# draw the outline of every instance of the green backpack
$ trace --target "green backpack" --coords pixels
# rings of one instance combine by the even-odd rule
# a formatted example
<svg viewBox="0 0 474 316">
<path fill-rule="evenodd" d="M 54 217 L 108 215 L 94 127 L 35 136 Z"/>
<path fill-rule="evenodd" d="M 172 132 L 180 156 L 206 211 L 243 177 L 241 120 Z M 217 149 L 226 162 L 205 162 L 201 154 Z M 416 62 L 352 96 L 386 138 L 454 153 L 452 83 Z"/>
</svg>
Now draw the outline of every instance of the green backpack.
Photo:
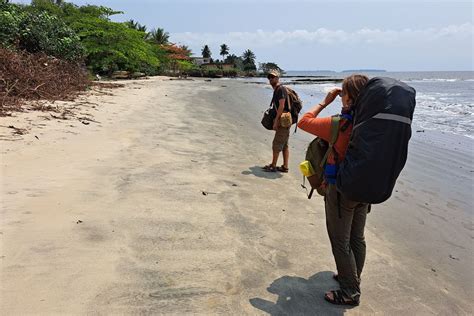
<svg viewBox="0 0 474 316">
<path fill-rule="evenodd" d="M 330 151 L 334 150 L 333 147 L 337 140 L 339 132 L 339 124 L 342 117 L 338 115 L 331 116 L 331 138 L 329 143 L 318 136 L 310 143 L 307 149 L 305 159 L 310 163 L 313 174 L 307 177 L 312 189 L 308 195 L 308 199 L 310 200 L 315 189 L 320 195 L 325 196 L 326 192 L 321 186 L 324 180 L 324 174 L 327 158 Z M 347 127 L 345 123 L 341 129 L 345 130 Z M 303 181 L 303 188 L 304 184 L 304 176 Z"/>
</svg>

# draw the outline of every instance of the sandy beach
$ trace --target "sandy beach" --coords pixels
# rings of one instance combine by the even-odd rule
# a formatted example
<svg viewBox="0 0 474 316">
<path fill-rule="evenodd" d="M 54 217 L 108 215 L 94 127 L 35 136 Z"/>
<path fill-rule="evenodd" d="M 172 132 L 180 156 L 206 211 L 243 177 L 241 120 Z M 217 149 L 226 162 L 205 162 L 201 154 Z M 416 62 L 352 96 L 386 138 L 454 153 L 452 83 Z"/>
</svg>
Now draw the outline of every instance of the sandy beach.
<svg viewBox="0 0 474 316">
<path fill-rule="evenodd" d="M 469 315 L 473 313 L 474 282 L 473 263 L 473 140 L 465 137 L 428 131 L 413 132 L 408 161 L 390 200 L 382 205 L 375 205 L 368 217 L 366 230 L 367 258 L 362 280 L 361 306 L 354 308 L 333 306 L 323 300 L 324 292 L 338 287 L 332 276 L 335 266 L 326 231 L 322 197 L 306 198 L 298 165 L 304 158 L 305 148 L 312 137 L 301 130 L 291 137 L 290 170 L 288 174 L 262 172 L 260 167 L 270 162 L 272 132 L 264 130 L 260 123 L 262 113 L 269 101 L 265 92 L 270 86 L 248 84 L 238 80 L 172 80 L 166 77 L 154 77 L 147 80 L 125 81 L 123 87 L 103 93 L 90 93 L 73 102 L 58 104 L 73 108 L 75 115 L 66 120 L 58 119 L 58 113 L 38 112 L 16 113 L 11 117 L 0 118 L 1 173 L 0 196 L 0 315 L 98 314 L 103 315 L 197 314 L 202 315 L 340 315 L 344 314 L 413 315 Z M 25 130 L 25 135 L 15 134 L 11 126 Z"/>
</svg>

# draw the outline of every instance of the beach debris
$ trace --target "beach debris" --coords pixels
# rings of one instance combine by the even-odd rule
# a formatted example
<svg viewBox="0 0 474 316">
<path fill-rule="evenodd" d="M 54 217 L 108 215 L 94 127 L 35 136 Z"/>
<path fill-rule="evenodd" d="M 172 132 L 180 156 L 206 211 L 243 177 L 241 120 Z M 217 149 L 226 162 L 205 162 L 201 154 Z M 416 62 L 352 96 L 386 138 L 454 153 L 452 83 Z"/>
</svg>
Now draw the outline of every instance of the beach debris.
<svg viewBox="0 0 474 316">
<path fill-rule="evenodd" d="M 81 64 L 58 59 L 40 53 L 36 54 L 14 51 L 0 47 L 0 60 L 9 62 L 0 62 L 0 72 L 2 76 L 0 83 L 0 116 L 5 116 L 14 111 L 22 111 L 22 105 L 24 100 L 47 100 L 51 101 L 60 100 L 73 100 L 81 91 L 85 91 L 90 84 L 87 71 Z M 49 67 L 44 67 L 45 63 Z"/>
<path fill-rule="evenodd" d="M 210 194 L 216 194 L 218 193 L 214 192 L 201 191 L 202 193 L 202 195 L 206 196 Z"/>
<path fill-rule="evenodd" d="M 57 116 L 50 113 L 50 116 L 56 119 L 67 120 L 68 118 L 66 116 L 66 112 L 64 112 L 60 115 L 62 116 Z"/>
<path fill-rule="evenodd" d="M 93 122 L 95 123 L 99 123 L 101 122 L 92 119 L 88 117 L 82 117 L 78 118 L 78 120 L 83 121 Z"/>
<path fill-rule="evenodd" d="M 436 272 L 436 269 L 432 268 L 431 267 L 431 271 Z"/>
<path fill-rule="evenodd" d="M 416 130 L 417 133 L 423 132 L 424 134 L 425 130 Z"/>
<path fill-rule="evenodd" d="M 130 72 L 126 71 L 114 71 L 111 76 L 112 79 L 129 79 L 130 77 Z"/>
<path fill-rule="evenodd" d="M 235 184 L 232 184 L 233 187 L 237 187 L 238 185 L 234 183 Z"/>
<path fill-rule="evenodd" d="M 146 76 L 146 74 L 142 72 L 132 72 L 130 76 L 132 77 L 130 78 L 142 78 Z"/>
<path fill-rule="evenodd" d="M 211 82 L 213 80 L 209 79 L 206 79 L 203 81 L 207 82 Z"/>
<path fill-rule="evenodd" d="M 14 130 L 13 134 L 18 135 L 22 135 L 27 134 L 27 129 L 19 128 L 18 128 L 12 125 L 9 125 L 8 128 L 14 129 Z"/>
<path fill-rule="evenodd" d="M 282 212 L 285 212 L 287 210 L 283 209 L 282 208 Z"/>
<path fill-rule="evenodd" d="M 455 257 L 450 254 L 449 257 L 450 258 L 454 260 L 460 261 L 458 260 L 461 260 L 457 257 Z"/>
<path fill-rule="evenodd" d="M 39 137 L 35 135 L 35 138 L 39 140 Z"/>
<path fill-rule="evenodd" d="M 89 125 L 91 123 L 86 121 L 81 121 L 81 123 L 85 125 Z"/>
<path fill-rule="evenodd" d="M 75 223 L 78 224 L 79 224 L 83 222 L 82 220 L 79 220 Z"/>
</svg>

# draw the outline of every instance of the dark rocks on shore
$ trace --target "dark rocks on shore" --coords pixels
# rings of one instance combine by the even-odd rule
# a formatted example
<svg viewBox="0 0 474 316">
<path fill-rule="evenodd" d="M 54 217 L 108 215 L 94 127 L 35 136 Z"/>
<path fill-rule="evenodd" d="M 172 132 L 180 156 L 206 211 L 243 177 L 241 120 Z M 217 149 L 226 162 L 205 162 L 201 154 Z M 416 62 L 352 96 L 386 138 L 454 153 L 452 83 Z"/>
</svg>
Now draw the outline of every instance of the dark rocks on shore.
<svg viewBox="0 0 474 316">
<path fill-rule="evenodd" d="M 291 81 L 290 84 L 305 84 L 324 83 L 339 83 L 343 81 L 343 79 L 341 78 L 326 78 L 323 77 L 319 78 L 314 78 L 296 79 Z"/>
</svg>

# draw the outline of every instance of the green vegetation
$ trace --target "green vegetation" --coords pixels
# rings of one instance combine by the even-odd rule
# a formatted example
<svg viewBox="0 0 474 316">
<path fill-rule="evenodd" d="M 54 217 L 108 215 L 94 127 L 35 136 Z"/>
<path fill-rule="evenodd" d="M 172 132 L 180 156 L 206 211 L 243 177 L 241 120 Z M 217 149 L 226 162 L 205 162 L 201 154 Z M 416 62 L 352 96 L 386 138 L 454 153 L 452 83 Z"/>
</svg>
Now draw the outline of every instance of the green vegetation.
<svg viewBox="0 0 474 316">
<path fill-rule="evenodd" d="M 13 4 L 6 0 L 0 0 L 0 45 L 7 48 L 34 53 L 42 53 L 62 59 L 78 62 L 84 62 L 91 72 L 108 75 L 117 70 L 123 70 L 131 72 L 140 72 L 151 75 L 169 71 L 173 69 L 179 71 L 193 68 L 189 57 L 190 51 L 175 58 L 166 46 L 169 42 L 169 33 L 160 28 L 155 29 L 148 33 L 145 26 L 135 21 L 131 20 L 124 23 L 118 23 L 110 21 L 111 16 L 122 13 L 106 7 L 90 5 L 79 6 L 62 1 L 38 0 L 33 0 L 31 5 L 25 5 Z"/>
<path fill-rule="evenodd" d="M 2 1 L 0 4 L 0 43 L 3 47 L 18 48 L 32 53 L 43 52 L 47 54 L 61 59 L 74 60 L 82 58 L 85 53 L 84 48 L 80 42 L 80 38 L 76 34 L 66 23 L 57 16 L 44 11 L 29 10 L 22 6 Z"/>
<path fill-rule="evenodd" d="M 256 71 L 257 69 L 255 63 L 256 56 L 255 55 L 250 49 L 245 50 L 242 57 L 243 59 L 243 66 L 245 71 L 249 72 Z"/>
<path fill-rule="evenodd" d="M 205 45 L 202 49 L 202 57 L 205 58 L 210 58 L 212 54 L 211 53 L 210 49 L 209 49 L 208 45 Z"/>
<path fill-rule="evenodd" d="M 143 40 L 143 32 L 129 28 L 124 24 L 110 22 L 106 20 L 89 16 L 85 16 L 72 22 L 71 26 L 78 34 L 87 52 L 86 59 L 86 63 L 93 72 L 104 74 L 110 73 L 117 70 L 138 71 L 150 74 L 157 74 L 160 63 L 156 53 L 159 48 Z"/>
<path fill-rule="evenodd" d="M 229 48 L 226 44 L 222 44 L 220 47 L 220 55 L 222 56 L 222 60 L 224 60 L 226 55 L 230 54 L 229 53 Z"/>
<path fill-rule="evenodd" d="M 164 29 L 160 28 L 156 28 L 158 29 L 153 29 L 148 35 L 146 38 L 151 42 L 156 44 L 161 45 L 169 44 L 169 33 L 164 31 Z"/>
<path fill-rule="evenodd" d="M 148 32 L 147 27 L 132 19 L 123 23 L 112 22 L 109 17 L 123 13 L 104 6 L 88 5 L 80 6 L 59 0 L 32 0 L 30 5 L 13 4 L 6 0 L 0 0 L 0 45 L 5 48 L 32 53 L 43 53 L 56 58 L 85 64 L 91 72 L 103 75 L 110 75 L 116 71 L 140 72 L 148 75 L 163 74 L 173 75 L 182 73 L 213 77 L 218 76 L 256 75 L 255 54 L 248 48 L 240 57 L 230 53 L 228 44 L 221 44 L 220 51 L 221 61 L 211 59 L 211 65 L 200 67 L 192 62 L 190 49 L 184 45 L 178 46 L 169 42 L 170 34 L 162 28 L 155 28 Z M 208 45 L 204 45 L 201 52 L 204 58 L 211 58 L 212 54 Z M 275 63 L 260 64 L 259 70 L 266 71 L 274 66 L 279 69 Z"/>
<path fill-rule="evenodd" d="M 267 73 L 271 70 L 274 69 L 278 70 L 280 73 L 284 73 L 284 72 L 277 64 L 272 62 L 267 62 L 269 63 L 260 63 L 259 65 L 259 69 L 261 72 L 266 74 Z"/>
</svg>

